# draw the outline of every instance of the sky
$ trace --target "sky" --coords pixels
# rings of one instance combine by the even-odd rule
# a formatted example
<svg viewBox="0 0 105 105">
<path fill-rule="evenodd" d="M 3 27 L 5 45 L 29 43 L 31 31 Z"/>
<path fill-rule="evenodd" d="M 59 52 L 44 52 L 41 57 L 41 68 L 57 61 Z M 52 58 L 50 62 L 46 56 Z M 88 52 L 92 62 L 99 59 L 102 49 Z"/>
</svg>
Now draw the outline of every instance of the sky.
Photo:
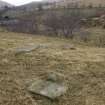
<svg viewBox="0 0 105 105">
<path fill-rule="evenodd" d="M 3 0 L 1 1 L 5 1 L 9 3 L 17 6 L 29 3 L 29 2 L 38 1 L 43 1 L 41 0 Z"/>
</svg>

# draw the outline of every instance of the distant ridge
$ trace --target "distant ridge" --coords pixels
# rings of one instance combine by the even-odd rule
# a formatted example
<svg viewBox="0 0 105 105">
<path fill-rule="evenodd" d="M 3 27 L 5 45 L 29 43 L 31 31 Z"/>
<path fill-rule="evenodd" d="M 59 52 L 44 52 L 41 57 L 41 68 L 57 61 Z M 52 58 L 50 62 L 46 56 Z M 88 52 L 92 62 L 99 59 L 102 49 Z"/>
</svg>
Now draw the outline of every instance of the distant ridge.
<svg viewBox="0 0 105 105">
<path fill-rule="evenodd" d="M 73 5 L 71 6 L 76 5 L 78 4 L 79 7 L 84 6 L 88 7 L 88 6 L 92 5 L 91 6 L 95 7 L 99 7 L 100 6 L 105 7 L 105 0 L 44 0 L 51 3 L 56 3 L 54 4 L 58 7 L 63 6 L 67 7 L 65 6 L 70 6 Z"/>
<path fill-rule="evenodd" d="M 13 7 L 13 5 L 1 0 L 0 1 L 0 9 L 4 9 L 6 7 Z"/>
<path fill-rule="evenodd" d="M 45 6 L 48 2 L 44 1 L 38 1 L 40 2 L 37 1 L 35 2 L 31 2 L 27 4 L 21 5 L 16 7 L 17 10 L 21 10 L 32 11 L 37 10 L 35 9 L 39 7 L 39 5 Z"/>
</svg>

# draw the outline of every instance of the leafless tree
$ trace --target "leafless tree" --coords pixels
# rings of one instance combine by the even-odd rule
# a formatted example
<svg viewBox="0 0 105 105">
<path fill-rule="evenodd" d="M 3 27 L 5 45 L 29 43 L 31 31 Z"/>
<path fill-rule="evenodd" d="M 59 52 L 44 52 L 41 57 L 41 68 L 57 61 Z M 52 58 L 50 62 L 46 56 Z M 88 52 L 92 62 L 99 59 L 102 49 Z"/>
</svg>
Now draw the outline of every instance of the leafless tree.
<svg viewBox="0 0 105 105">
<path fill-rule="evenodd" d="M 73 38 L 73 31 L 79 29 L 80 27 L 80 21 L 82 17 L 81 16 L 80 12 L 78 11 L 72 11 L 70 14 L 68 11 L 64 11 L 66 12 L 62 12 L 61 14 L 54 13 L 50 13 L 50 16 L 49 14 L 45 20 L 45 25 L 51 30 L 52 30 L 55 35 L 58 35 L 60 30 L 61 33 L 62 32 L 65 37 L 68 37 Z"/>
<path fill-rule="evenodd" d="M 17 32 L 30 33 L 36 33 L 37 29 L 35 22 L 31 20 L 22 20 L 24 19 L 20 20 L 22 19 L 18 20 L 18 18 L 16 21 L 14 20 L 7 21 L 4 25 L 7 29 L 7 30 Z"/>
<path fill-rule="evenodd" d="M 61 15 L 60 20 L 60 28 L 62 31 L 65 37 L 68 37 L 73 38 L 73 31 L 79 29 L 80 27 L 80 21 L 81 17 L 79 12 L 75 11 L 77 12 L 74 11 L 70 13 L 66 12 Z"/>
<path fill-rule="evenodd" d="M 58 31 L 60 24 L 59 20 L 59 16 L 56 15 L 56 13 L 51 13 L 47 15 L 44 20 L 44 24 L 46 28 L 46 31 L 54 33 L 56 35 L 58 35 Z"/>
</svg>

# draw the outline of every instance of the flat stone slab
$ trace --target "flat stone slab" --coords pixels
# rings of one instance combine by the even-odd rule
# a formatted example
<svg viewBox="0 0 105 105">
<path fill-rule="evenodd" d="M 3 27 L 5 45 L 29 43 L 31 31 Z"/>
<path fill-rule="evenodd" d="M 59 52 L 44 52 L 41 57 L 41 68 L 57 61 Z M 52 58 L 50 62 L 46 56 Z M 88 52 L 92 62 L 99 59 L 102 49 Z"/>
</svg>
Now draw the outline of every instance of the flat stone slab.
<svg viewBox="0 0 105 105">
<path fill-rule="evenodd" d="M 25 48 L 18 48 L 16 49 L 16 53 L 18 53 L 29 52 L 34 50 L 38 47 L 25 47 L 27 48 L 23 47 Z"/>
<path fill-rule="evenodd" d="M 66 84 L 65 84 L 63 80 L 59 80 L 59 77 L 58 79 L 59 75 L 58 77 L 56 77 L 57 75 L 56 74 L 54 75 L 55 74 L 51 75 L 51 74 L 45 79 L 39 79 L 31 81 L 31 83 L 29 87 L 28 86 L 28 91 L 30 91 L 32 93 L 41 95 L 45 97 L 47 97 L 53 100 L 61 96 L 66 93 L 66 92 L 68 88 Z"/>
<path fill-rule="evenodd" d="M 20 48 L 16 48 L 15 51 L 17 53 L 26 53 L 30 52 L 39 48 L 48 48 L 48 46 L 43 44 L 39 44 L 39 45 L 25 46 Z"/>
<path fill-rule="evenodd" d="M 39 80 L 37 81 L 32 83 L 32 84 L 28 89 L 30 92 L 41 95 L 47 97 L 51 99 L 54 99 L 64 94 L 65 92 L 66 94 L 67 88 L 67 87 L 62 84 L 54 82 L 48 81 Z"/>
</svg>

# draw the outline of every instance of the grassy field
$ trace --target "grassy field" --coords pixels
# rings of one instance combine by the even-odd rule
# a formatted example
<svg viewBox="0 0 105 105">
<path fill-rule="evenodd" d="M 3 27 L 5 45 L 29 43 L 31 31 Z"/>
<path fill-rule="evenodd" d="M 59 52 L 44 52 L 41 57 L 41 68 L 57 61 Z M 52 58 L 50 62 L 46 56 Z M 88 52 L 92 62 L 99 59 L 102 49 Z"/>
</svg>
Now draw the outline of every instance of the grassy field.
<svg viewBox="0 0 105 105">
<path fill-rule="evenodd" d="M 88 47 L 88 46 L 81 45 L 75 44 L 69 40 L 67 39 L 58 38 L 54 37 L 38 36 L 34 36 L 25 34 L 21 34 L 8 32 L 0 32 L 0 105 L 105 105 L 105 48 Z M 65 94 L 57 100 L 56 101 L 52 101 L 46 98 L 41 96 L 35 95 L 34 96 L 27 91 L 27 86 L 26 84 L 28 80 L 45 76 L 48 72 L 52 72 L 52 71 L 64 74 L 68 79 L 68 86 L 69 88 L 66 94 Z M 35 45 L 42 44 L 46 47 L 40 48 L 39 48 L 31 52 L 27 53 L 16 54 L 14 50 L 14 49 L 19 48 L 30 45 L 34 45 L 37 44 Z M 76 49 L 70 49 L 70 46 L 74 47 Z"/>
</svg>

